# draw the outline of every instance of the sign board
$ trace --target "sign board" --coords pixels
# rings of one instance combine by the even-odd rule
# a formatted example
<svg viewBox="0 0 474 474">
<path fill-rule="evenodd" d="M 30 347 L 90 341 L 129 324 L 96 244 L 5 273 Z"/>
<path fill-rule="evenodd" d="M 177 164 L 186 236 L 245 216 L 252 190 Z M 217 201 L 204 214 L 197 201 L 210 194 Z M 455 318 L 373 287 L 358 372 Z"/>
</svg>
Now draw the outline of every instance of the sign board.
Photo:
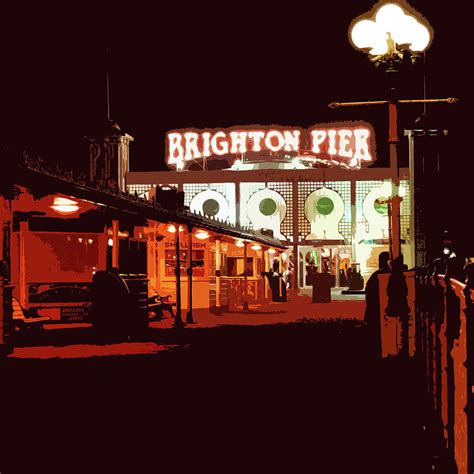
<svg viewBox="0 0 474 474">
<path fill-rule="evenodd" d="M 371 163 L 374 159 L 374 136 L 372 128 L 369 124 L 358 122 L 319 125 L 308 129 L 297 128 L 269 127 L 254 126 L 250 127 L 236 127 L 225 129 L 199 130 L 192 129 L 176 130 L 167 133 L 166 146 L 166 162 L 180 170 L 184 168 L 185 162 L 213 157 L 234 156 L 241 156 L 249 152 L 268 152 L 268 155 L 280 153 L 290 154 L 295 158 L 311 157 L 316 161 L 327 161 L 355 169 L 360 168 L 362 162 Z"/>
</svg>

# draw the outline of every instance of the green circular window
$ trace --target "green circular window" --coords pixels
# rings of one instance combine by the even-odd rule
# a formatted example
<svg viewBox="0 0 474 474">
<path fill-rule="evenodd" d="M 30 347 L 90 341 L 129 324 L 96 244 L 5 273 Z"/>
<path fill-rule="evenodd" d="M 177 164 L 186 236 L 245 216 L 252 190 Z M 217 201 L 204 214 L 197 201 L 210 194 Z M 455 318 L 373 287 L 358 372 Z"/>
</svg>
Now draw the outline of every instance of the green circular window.
<svg viewBox="0 0 474 474">
<path fill-rule="evenodd" d="M 316 209 L 318 213 L 325 216 L 331 214 L 334 209 L 334 203 L 331 198 L 325 197 L 320 197 L 316 203 Z"/>
<path fill-rule="evenodd" d="M 388 205 L 387 198 L 385 197 L 378 197 L 374 202 L 374 207 L 377 213 L 378 213 L 385 216 L 388 215 Z"/>
<path fill-rule="evenodd" d="M 209 216 L 214 216 L 219 212 L 220 208 L 220 206 L 218 202 L 214 199 L 207 199 L 203 204 L 203 211 L 204 215 Z"/>
<path fill-rule="evenodd" d="M 274 214 L 275 213 L 277 209 L 277 205 L 274 199 L 270 198 L 266 198 L 261 201 L 259 205 L 259 209 L 262 214 L 266 216 L 270 216 Z"/>
</svg>

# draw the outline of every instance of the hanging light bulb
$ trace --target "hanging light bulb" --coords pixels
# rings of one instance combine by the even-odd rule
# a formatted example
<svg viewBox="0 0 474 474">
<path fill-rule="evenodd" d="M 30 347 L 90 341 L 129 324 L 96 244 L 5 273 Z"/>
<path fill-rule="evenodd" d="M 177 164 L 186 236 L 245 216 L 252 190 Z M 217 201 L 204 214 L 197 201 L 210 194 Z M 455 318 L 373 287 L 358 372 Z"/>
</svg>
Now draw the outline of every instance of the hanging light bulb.
<svg viewBox="0 0 474 474">
<path fill-rule="evenodd" d="M 175 233 L 176 231 L 176 226 L 174 224 L 170 224 L 167 228 L 167 231 L 171 233 Z M 178 230 L 179 228 L 179 232 L 183 232 L 184 228 L 182 225 L 179 225 Z"/>
<path fill-rule="evenodd" d="M 241 240 L 237 240 L 235 244 L 236 246 L 241 248 L 244 247 L 245 243 Z"/>
<path fill-rule="evenodd" d="M 259 244 L 255 244 L 251 246 L 251 249 L 256 251 L 261 250 L 261 246 Z"/>
<path fill-rule="evenodd" d="M 79 207 L 77 202 L 66 198 L 60 197 L 55 197 L 53 203 L 54 204 L 49 207 L 58 213 L 64 215 L 72 214 L 78 211 Z"/>
<path fill-rule="evenodd" d="M 205 239 L 209 238 L 210 235 L 209 232 L 208 232 L 204 230 L 198 230 L 194 235 L 197 239 L 201 240 L 205 240 Z"/>
</svg>

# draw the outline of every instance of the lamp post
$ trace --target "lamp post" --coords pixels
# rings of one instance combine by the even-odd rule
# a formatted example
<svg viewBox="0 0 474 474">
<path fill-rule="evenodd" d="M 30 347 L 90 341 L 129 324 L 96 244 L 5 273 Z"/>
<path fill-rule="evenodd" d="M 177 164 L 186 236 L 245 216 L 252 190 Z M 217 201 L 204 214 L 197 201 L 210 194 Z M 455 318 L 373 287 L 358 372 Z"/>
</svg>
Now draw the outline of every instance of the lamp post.
<svg viewBox="0 0 474 474">
<path fill-rule="evenodd" d="M 429 47 L 432 37 L 432 28 L 404 2 L 404 8 L 394 3 L 380 3 L 375 6 L 373 11 L 354 20 L 349 30 L 350 42 L 354 48 L 368 54 L 369 59 L 379 68 L 385 72 L 391 83 L 387 100 L 339 103 L 335 102 L 328 105 L 331 108 L 348 107 L 368 105 L 388 105 L 388 137 L 390 164 L 390 177 L 392 185 L 389 212 L 389 228 L 390 256 L 393 263 L 390 279 L 390 292 L 387 288 L 388 302 L 386 314 L 399 317 L 402 324 L 402 355 L 408 355 L 408 326 L 409 308 L 407 300 L 406 284 L 401 260 L 400 229 L 400 212 L 399 175 L 397 149 L 399 140 L 397 120 L 399 104 L 422 104 L 438 102 L 454 103 L 458 100 L 453 98 L 441 99 L 398 99 L 394 80 L 401 69 L 414 64 L 419 56 Z"/>
<path fill-rule="evenodd" d="M 421 53 L 427 49 L 431 43 L 432 33 L 430 26 L 415 15 L 394 3 L 384 3 L 378 7 L 370 18 L 361 17 L 353 22 L 349 30 L 350 41 L 354 48 L 366 52 L 375 66 L 382 68 L 390 79 L 397 74 L 402 66 L 408 64 L 413 64 Z M 392 186 L 390 202 L 389 225 L 390 258 L 394 260 L 401 255 L 400 237 L 400 204 L 401 200 L 399 192 L 400 181 L 398 167 L 398 157 L 397 150 L 399 141 L 397 120 L 398 116 L 398 100 L 396 88 L 391 83 L 388 100 L 382 101 L 388 105 L 388 133 L 390 176 Z"/>
<path fill-rule="evenodd" d="M 430 26 L 413 12 L 409 12 L 395 3 L 383 3 L 376 6 L 374 11 L 360 17 L 352 22 L 349 32 L 350 42 L 354 48 L 368 54 L 369 59 L 373 62 L 376 67 L 381 68 L 393 80 L 402 68 L 414 64 L 422 53 L 429 47 L 432 37 L 432 30 Z M 454 103 L 458 100 L 454 98 L 438 99 L 398 99 L 396 88 L 391 84 L 388 99 L 384 100 L 338 103 L 334 102 L 329 104 L 329 108 L 381 105 L 388 105 L 388 136 L 390 163 L 390 175 L 392 186 L 390 201 L 389 235 L 390 245 L 390 252 L 392 260 L 400 256 L 400 203 L 397 147 L 399 142 L 397 121 L 399 104 Z"/>
</svg>

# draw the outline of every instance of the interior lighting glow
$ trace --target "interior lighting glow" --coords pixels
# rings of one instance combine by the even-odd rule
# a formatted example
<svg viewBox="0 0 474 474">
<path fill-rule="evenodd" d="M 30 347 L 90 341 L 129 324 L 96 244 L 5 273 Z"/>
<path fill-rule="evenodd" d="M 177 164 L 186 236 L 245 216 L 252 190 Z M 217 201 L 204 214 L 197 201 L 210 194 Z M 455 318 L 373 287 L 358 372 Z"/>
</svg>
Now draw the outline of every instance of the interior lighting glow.
<svg viewBox="0 0 474 474">
<path fill-rule="evenodd" d="M 208 238 L 209 238 L 210 234 L 206 231 L 202 230 L 200 230 L 195 233 L 195 237 L 200 240 L 204 240 Z"/>
<path fill-rule="evenodd" d="M 58 197 L 54 197 L 53 205 L 49 207 L 56 212 L 63 215 L 67 215 L 72 214 L 78 211 L 79 207 L 77 202 L 66 198 Z"/>
</svg>

